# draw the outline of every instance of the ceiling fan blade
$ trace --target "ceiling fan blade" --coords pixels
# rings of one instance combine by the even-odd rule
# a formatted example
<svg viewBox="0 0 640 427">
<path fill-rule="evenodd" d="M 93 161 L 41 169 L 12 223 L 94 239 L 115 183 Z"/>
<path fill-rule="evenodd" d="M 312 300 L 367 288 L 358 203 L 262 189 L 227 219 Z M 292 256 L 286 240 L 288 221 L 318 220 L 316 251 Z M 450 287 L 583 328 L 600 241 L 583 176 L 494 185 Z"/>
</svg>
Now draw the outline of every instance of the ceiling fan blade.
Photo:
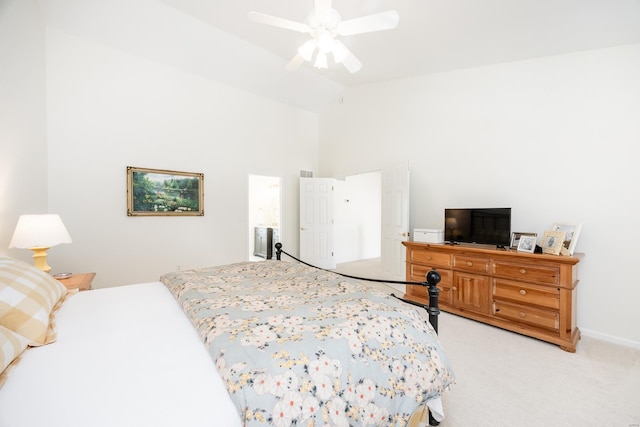
<svg viewBox="0 0 640 427">
<path fill-rule="evenodd" d="M 352 19 L 340 22 L 337 29 L 338 34 L 345 36 L 396 28 L 399 21 L 399 15 L 396 10 L 388 11 Z"/>
<path fill-rule="evenodd" d="M 315 0 L 314 5 L 315 3 L 315 11 L 318 15 L 322 15 L 329 12 L 331 9 L 331 0 Z"/>
<path fill-rule="evenodd" d="M 346 57 L 342 62 L 342 63 L 349 72 L 353 74 L 354 73 L 358 72 L 362 67 L 362 63 L 350 52 L 349 53 Z"/>
<path fill-rule="evenodd" d="M 296 54 L 288 64 L 287 63 L 286 69 L 292 71 L 296 70 L 301 64 L 305 62 L 304 58 L 299 54 Z"/>
<path fill-rule="evenodd" d="M 309 33 L 310 30 L 308 25 L 302 23 L 268 15 L 253 11 L 248 13 L 249 19 L 255 22 L 291 30 L 296 31 L 303 33 Z"/>
</svg>

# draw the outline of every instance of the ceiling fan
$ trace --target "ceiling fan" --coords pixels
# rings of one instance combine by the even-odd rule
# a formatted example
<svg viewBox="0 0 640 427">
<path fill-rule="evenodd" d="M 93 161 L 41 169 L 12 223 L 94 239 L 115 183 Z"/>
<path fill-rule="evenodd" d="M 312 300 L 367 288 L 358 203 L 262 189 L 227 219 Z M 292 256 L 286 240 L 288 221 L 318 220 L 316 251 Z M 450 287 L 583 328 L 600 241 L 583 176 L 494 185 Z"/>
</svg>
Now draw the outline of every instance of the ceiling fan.
<svg viewBox="0 0 640 427">
<path fill-rule="evenodd" d="M 257 12 L 249 12 L 249 19 L 255 22 L 309 34 L 312 38 L 298 48 L 297 53 L 287 66 L 288 70 L 295 70 L 306 61 L 312 61 L 315 52 L 315 59 L 314 66 L 321 69 L 328 68 L 327 59 L 329 54 L 333 54 L 334 62 L 343 64 L 350 73 L 357 73 L 363 65 L 336 36 L 346 36 L 394 28 L 398 25 L 399 19 L 398 11 L 392 10 L 342 21 L 339 13 L 332 7 L 331 0 L 314 0 L 314 10 L 309 14 L 305 23 L 298 22 Z"/>
</svg>

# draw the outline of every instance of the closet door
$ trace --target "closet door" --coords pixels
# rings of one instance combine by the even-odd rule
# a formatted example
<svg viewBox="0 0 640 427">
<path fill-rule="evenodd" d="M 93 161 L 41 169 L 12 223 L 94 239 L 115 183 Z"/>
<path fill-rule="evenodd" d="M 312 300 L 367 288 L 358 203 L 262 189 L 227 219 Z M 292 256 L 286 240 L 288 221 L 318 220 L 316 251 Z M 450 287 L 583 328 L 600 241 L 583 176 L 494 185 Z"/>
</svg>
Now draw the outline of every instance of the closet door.
<svg viewBox="0 0 640 427">
<path fill-rule="evenodd" d="M 307 263 L 326 269 L 335 269 L 336 265 L 334 253 L 334 204 L 335 178 L 300 178 L 300 258 Z"/>
</svg>

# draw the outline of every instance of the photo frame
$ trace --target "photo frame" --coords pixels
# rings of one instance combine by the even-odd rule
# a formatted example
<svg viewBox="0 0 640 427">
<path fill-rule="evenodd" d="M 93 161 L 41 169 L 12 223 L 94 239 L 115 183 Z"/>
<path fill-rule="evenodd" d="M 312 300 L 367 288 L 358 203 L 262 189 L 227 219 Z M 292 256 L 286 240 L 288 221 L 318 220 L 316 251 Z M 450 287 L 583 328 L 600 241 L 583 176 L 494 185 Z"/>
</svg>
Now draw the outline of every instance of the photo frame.
<svg viewBox="0 0 640 427">
<path fill-rule="evenodd" d="M 530 253 L 534 253 L 536 247 L 537 239 L 537 234 L 533 233 L 533 235 L 529 233 L 525 235 L 521 235 L 518 242 L 517 251 L 522 252 Z"/>
<path fill-rule="evenodd" d="M 561 255 L 573 256 L 575 249 L 582 227 L 582 223 L 571 224 L 561 223 L 555 223 L 552 229 L 554 231 L 566 231 L 566 236 L 561 249 Z"/>
<path fill-rule="evenodd" d="M 566 231 L 557 231 L 549 230 L 545 231 L 542 242 L 542 252 L 546 254 L 556 255 L 560 255 L 561 249 L 563 245 L 566 235 Z"/>
<path fill-rule="evenodd" d="M 510 249 L 518 249 L 519 243 L 520 240 L 522 236 L 532 236 L 537 239 L 537 233 L 523 232 L 512 232 L 510 245 Z"/>
<path fill-rule="evenodd" d="M 204 216 L 204 174 L 157 169 L 142 168 L 127 166 L 127 216 Z"/>
</svg>

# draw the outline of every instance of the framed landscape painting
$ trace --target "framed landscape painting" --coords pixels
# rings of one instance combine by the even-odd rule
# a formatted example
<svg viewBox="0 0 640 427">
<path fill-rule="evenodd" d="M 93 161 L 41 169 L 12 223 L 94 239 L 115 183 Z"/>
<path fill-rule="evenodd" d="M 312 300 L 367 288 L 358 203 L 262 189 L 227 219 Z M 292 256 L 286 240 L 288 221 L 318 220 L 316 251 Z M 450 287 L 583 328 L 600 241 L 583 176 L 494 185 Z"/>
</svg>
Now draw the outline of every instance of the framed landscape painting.
<svg viewBox="0 0 640 427">
<path fill-rule="evenodd" d="M 204 216 L 203 195 L 204 174 L 200 173 L 194 173 L 155 169 L 151 169 L 127 166 L 127 216 Z"/>
</svg>

